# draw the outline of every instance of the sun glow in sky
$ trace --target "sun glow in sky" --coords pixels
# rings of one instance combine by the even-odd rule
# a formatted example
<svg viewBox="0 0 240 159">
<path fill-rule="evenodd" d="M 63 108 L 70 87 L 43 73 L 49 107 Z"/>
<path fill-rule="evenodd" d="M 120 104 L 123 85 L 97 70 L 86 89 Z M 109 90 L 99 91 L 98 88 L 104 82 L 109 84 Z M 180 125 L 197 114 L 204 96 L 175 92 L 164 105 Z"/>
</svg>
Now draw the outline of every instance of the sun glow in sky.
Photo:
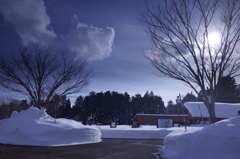
<svg viewBox="0 0 240 159">
<path fill-rule="evenodd" d="M 220 35 L 216 33 L 210 33 L 208 36 L 208 40 L 210 45 L 215 46 L 219 44 L 220 44 Z"/>
</svg>

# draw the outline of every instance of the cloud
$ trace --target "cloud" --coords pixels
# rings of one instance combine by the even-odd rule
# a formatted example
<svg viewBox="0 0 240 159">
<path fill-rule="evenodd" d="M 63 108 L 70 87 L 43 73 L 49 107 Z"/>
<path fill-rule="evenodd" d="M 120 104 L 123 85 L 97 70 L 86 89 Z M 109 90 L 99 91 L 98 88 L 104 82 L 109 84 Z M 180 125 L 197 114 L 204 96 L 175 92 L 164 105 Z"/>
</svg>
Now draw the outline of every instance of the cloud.
<svg viewBox="0 0 240 159">
<path fill-rule="evenodd" d="M 70 22 L 74 24 L 74 23 L 78 23 L 79 22 L 78 17 L 76 14 L 73 14 L 71 17 L 71 18 Z"/>
<path fill-rule="evenodd" d="M 174 53 L 176 56 L 180 54 L 181 53 L 183 55 L 185 55 L 189 53 L 189 51 L 185 44 L 182 42 L 178 40 L 179 41 L 176 41 L 174 42 L 177 49 L 176 48 Z"/>
<path fill-rule="evenodd" d="M 115 37 L 115 32 L 113 28 L 109 27 L 104 28 L 99 28 L 92 25 L 90 25 L 84 24 L 79 22 L 74 30 L 71 30 L 71 32 L 63 38 L 68 47 L 73 51 L 75 51 L 80 54 L 78 55 L 81 57 L 88 57 L 90 61 L 91 60 L 100 60 L 105 58 L 111 55 L 113 43 L 114 35 Z M 75 18 L 76 20 L 76 16 L 74 16 Z"/>
<path fill-rule="evenodd" d="M 50 23 L 50 17 L 47 15 L 45 6 L 43 0 L 1 0 L 0 3 L 0 13 L 2 13 L 4 18 L 5 22 L 11 25 L 16 32 L 20 37 L 24 46 L 28 45 L 30 43 L 38 43 L 43 45 L 47 45 L 53 41 L 56 37 L 56 35 L 53 30 L 52 31 L 49 27 Z"/>
<path fill-rule="evenodd" d="M 2 14 L 7 25 L 11 26 L 15 32 L 19 35 L 23 45 L 26 46 L 32 43 L 48 46 L 52 48 L 60 47 L 65 49 L 67 48 L 78 53 L 79 57 L 89 58 L 89 60 L 100 60 L 105 58 L 111 55 L 114 36 L 115 36 L 115 32 L 113 28 L 109 27 L 103 28 L 99 28 L 92 25 L 83 24 L 79 22 L 78 16 L 75 13 L 70 19 L 70 23 L 76 26 L 75 29 L 71 30 L 67 35 L 60 36 L 61 40 L 57 39 L 59 38 L 50 27 L 51 22 L 48 14 L 47 14 L 45 5 L 43 0 L 0 0 L 0 14 Z"/>
</svg>

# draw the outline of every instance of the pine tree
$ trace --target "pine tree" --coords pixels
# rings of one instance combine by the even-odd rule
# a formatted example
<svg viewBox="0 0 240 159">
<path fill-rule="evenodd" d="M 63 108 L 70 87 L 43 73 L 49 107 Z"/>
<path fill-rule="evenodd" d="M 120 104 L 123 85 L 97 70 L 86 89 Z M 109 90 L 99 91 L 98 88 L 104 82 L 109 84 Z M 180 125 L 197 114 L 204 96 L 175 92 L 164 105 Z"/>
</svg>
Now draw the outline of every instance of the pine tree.
<svg viewBox="0 0 240 159">
<path fill-rule="evenodd" d="M 168 103 L 166 110 L 166 114 L 177 114 L 181 112 L 181 109 L 180 111 L 177 105 L 176 105 L 170 100 Z"/>
</svg>

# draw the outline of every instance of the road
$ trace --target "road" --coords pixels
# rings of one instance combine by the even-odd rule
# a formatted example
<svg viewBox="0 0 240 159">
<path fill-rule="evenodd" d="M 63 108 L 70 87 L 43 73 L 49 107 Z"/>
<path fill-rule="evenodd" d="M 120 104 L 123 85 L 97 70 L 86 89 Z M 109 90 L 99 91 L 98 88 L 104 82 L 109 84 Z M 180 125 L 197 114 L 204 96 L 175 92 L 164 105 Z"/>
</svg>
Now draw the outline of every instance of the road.
<svg viewBox="0 0 240 159">
<path fill-rule="evenodd" d="M 159 152 L 159 150 L 163 144 L 163 140 L 146 140 L 140 139 L 142 140 L 128 139 L 103 139 L 103 141 L 99 143 L 89 144 L 85 144 L 72 146 L 50 147 L 42 147 L 22 146 L 0 145 L 0 159 L 23 159 L 21 158 L 28 159 L 156 159 L 156 156 L 153 154 Z"/>
</svg>

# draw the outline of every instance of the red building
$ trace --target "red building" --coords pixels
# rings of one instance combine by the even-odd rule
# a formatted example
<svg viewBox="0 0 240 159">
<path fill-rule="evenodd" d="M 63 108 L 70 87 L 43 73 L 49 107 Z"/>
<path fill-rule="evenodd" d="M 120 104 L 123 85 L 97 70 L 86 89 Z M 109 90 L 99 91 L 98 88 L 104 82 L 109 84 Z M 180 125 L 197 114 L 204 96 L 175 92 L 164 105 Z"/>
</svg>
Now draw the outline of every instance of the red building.
<svg viewBox="0 0 240 159">
<path fill-rule="evenodd" d="M 175 125 L 173 124 L 179 124 L 184 125 L 184 119 L 185 117 L 186 124 L 190 124 L 186 122 L 189 121 L 188 116 L 188 114 L 185 114 L 184 117 L 181 113 L 180 115 L 176 114 L 136 114 L 134 118 L 133 119 L 133 127 L 139 127 L 141 125 L 156 125 L 158 127 L 162 127 L 160 126 L 161 122 L 161 119 L 169 119 L 171 121 L 169 126 L 171 127 Z"/>
<path fill-rule="evenodd" d="M 155 125 L 158 127 L 168 127 L 177 126 L 178 124 L 183 125 L 186 123 L 186 125 L 191 125 L 200 124 L 202 123 L 209 124 L 209 114 L 205 105 L 203 102 L 187 102 L 183 104 L 188 110 L 189 113 L 184 115 L 183 114 L 177 115 L 179 114 L 136 114 L 134 118 L 133 117 L 133 122 L 132 127 L 138 127 L 141 125 Z M 215 106 L 215 110 L 216 116 L 218 121 L 225 119 L 234 117 L 239 115 L 240 111 L 240 103 L 233 104 L 223 103 L 216 103 Z"/>
</svg>

